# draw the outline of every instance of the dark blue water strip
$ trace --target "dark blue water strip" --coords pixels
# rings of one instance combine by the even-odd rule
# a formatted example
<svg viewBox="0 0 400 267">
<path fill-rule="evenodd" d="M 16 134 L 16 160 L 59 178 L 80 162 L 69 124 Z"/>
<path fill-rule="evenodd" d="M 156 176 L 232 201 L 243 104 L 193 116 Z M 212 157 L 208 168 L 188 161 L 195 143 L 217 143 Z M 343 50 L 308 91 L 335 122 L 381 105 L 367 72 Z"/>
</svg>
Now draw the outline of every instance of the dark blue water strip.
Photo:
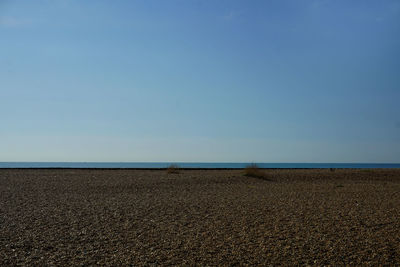
<svg viewBox="0 0 400 267">
<path fill-rule="evenodd" d="M 173 163 L 169 162 L 91 162 L 0 162 L 0 168 L 166 168 Z M 364 168 L 368 169 L 381 168 L 400 168 L 400 164 L 390 163 L 257 163 L 258 167 L 263 168 L 290 168 L 288 169 L 295 168 Z M 226 169 L 224 168 L 233 169 L 240 169 L 246 167 L 250 163 L 201 163 L 175 162 L 172 164 L 176 164 L 181 168 L 195 168 Z"/>
</svg>

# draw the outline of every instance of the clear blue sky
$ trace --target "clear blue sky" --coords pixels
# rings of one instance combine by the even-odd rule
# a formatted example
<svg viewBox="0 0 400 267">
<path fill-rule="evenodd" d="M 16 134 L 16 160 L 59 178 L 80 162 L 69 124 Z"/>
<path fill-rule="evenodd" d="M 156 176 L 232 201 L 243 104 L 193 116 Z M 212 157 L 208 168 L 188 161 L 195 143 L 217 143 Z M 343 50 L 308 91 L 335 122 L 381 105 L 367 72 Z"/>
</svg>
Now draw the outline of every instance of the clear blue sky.
<svg viewBox="0 0 400 267">
<path fill-rule="evenodd" d="M 0 0 L 0 161 L 156 161 L 253 162 L 400 162 L 400 1 L 383 0 L 369 1 L 337 1 L 321 0 L 295 1 L 153 0 L 134 1 L 110 0 Z"/>
</svg>

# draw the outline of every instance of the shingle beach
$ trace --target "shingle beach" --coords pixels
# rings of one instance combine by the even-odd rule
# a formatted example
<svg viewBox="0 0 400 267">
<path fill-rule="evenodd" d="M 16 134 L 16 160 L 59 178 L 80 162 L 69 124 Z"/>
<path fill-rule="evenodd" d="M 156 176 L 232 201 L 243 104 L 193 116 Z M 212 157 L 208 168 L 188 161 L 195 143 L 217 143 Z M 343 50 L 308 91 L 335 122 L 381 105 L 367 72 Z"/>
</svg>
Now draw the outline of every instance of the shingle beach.
<svg viewBox="0 0 400 267">
<path fill-rule="evenodd" d="M 136 170 L 26 169 L 1 169 L 0 174 L 0 266 L 29 265 L 33 266 L 56 265 L 106 265 L 110 266 L 129 265 L 141 266 L 164 265 L 314 265 L 400 265 L 400 169 L 357 170 L 353 169 L 277 170 L 264 170 L 267 180 L 243 176 L 243 170 L 182 170 L 176 174 L 170 174 L 163 170 Z"/>
</svg>

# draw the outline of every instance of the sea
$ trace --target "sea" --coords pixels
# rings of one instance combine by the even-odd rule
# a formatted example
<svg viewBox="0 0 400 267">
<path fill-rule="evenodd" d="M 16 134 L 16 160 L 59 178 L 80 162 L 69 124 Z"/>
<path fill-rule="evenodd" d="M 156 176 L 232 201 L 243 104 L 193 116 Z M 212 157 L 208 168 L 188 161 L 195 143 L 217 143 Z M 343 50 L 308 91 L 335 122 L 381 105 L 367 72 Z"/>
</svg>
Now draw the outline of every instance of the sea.
<svg viewBox="0 0 400 267">
<path fill-rule="evenodd" d="M 159 169 L 166 168 L 172 164 L 176 164 L 179 168 L 190 169 L 239 169 L 244 168 L 251 163 L 235 163 L 215 162 L 211 163 L 203 162 L 0 162 L 0 168 L 60 168 L 109 169 Z M 400 168 L 400 163 L 256 163 L 259 168 L 284 169 L 300 169 L 339 168 L 362 169 L 389 168 Z"/>
</svg>

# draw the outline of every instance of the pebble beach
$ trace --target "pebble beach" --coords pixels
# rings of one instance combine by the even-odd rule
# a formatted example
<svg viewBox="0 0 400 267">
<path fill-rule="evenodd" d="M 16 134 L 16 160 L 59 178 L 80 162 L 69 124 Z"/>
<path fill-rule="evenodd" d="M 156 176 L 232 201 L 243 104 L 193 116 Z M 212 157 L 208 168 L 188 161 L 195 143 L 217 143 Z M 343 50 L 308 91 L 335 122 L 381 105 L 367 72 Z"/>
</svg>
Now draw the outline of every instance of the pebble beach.
<svg viewBox="0 0 400 267">
<path fill-rule="evenodd" d="M 177 173 L 169 173 L 165 170 L 20 169 L 0 169 L 0 266 L 26 265 L 31 266 L 97 265 L 108 266 L 155 266 L 178 265 L 216 266 L 247 265 L 311 265 L 315 266 L 330 265 L 400 265 L 400 169 L 299 169 L 263 170 L 265 178 L 244 177 L 243 170 L 181 170 Z"/>
</svg>

